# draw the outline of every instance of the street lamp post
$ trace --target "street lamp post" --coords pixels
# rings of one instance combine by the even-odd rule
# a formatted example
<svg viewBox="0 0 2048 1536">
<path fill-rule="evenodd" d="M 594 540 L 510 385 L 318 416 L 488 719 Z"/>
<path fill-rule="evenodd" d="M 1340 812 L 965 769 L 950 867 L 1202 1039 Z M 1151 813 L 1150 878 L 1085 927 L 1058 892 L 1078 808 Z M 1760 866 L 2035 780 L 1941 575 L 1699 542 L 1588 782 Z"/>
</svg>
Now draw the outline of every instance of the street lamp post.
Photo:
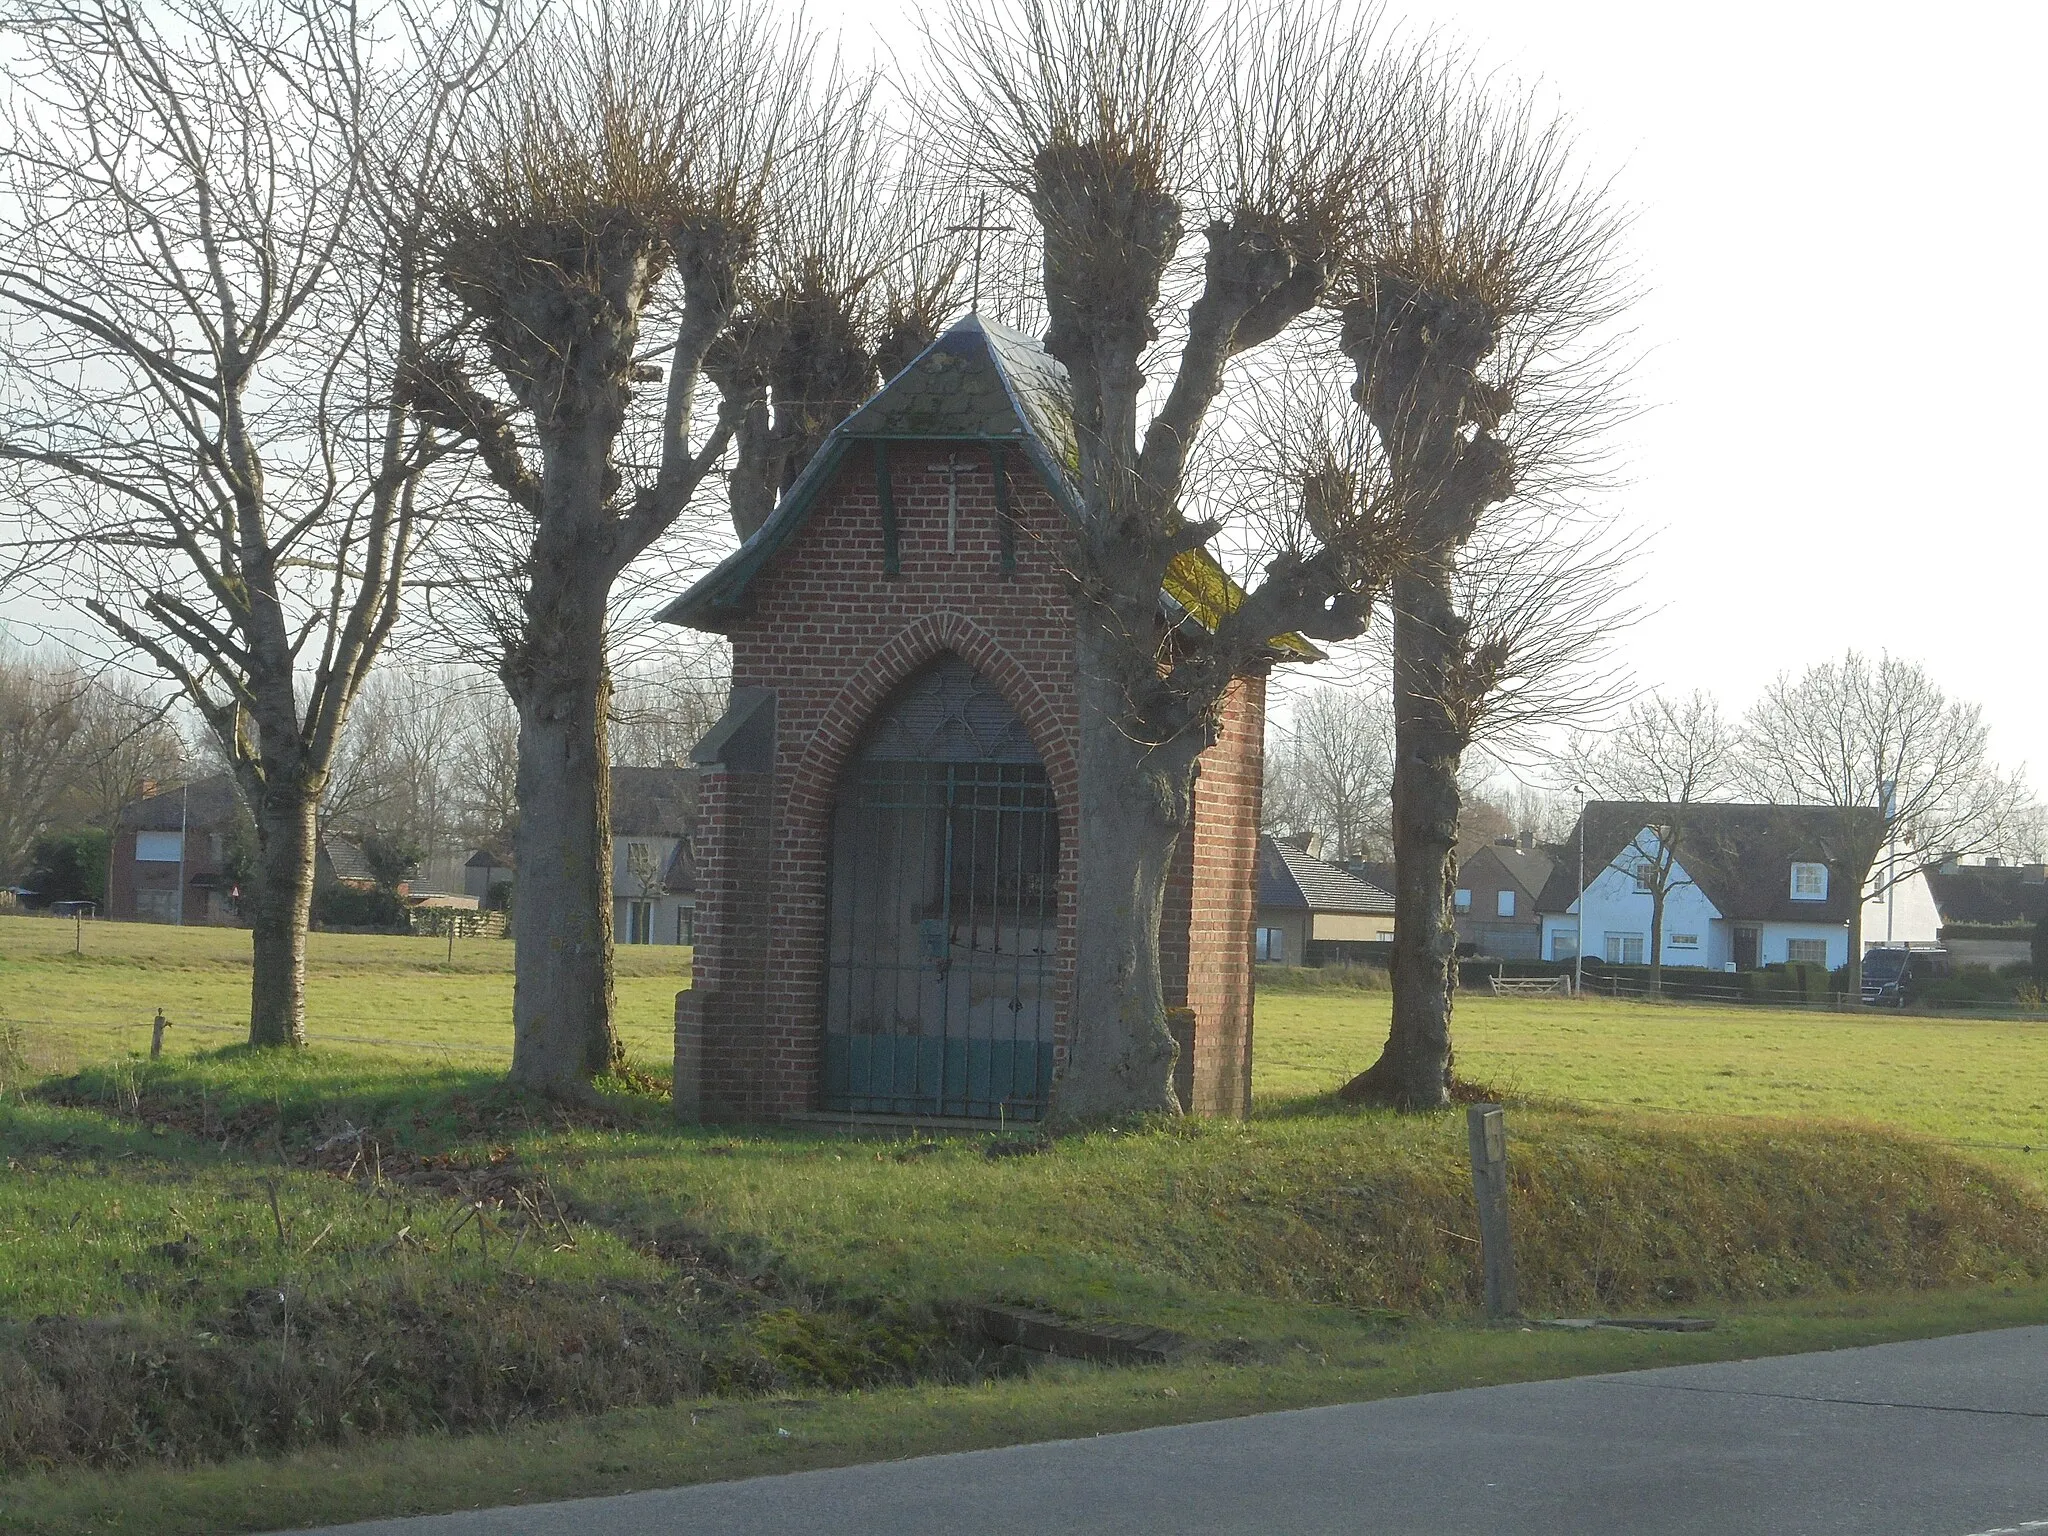
<svg viewBox="0 0 2048 1536">
<path fill-rule="evenodd" d="M 1579 801 L 1579 813 L 1577 831 L 1578 886 L 1577 913 L 1577 933 L 1575 945 L 1573 994 L 1577 998 L 1582 992 L 1582 975 L 1584 944 L 1585 850 L 1586 835 L 1585 818 L 1585 793 L 1582 785 L 1574 785 Z"/>
</svg>

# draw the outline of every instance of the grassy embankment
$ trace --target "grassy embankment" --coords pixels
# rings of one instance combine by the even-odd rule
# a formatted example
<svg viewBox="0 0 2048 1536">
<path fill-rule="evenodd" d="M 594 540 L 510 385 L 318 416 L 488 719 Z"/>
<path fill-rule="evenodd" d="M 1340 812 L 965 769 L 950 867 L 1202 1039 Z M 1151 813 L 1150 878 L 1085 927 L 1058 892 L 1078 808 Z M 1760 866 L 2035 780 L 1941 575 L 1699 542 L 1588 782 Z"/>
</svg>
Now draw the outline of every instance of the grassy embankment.
<svg viewBox="0 0 2048 1536">
<path fill-rule="evenodd" d="M 199 1053 L 180 1035 L 167 1062 L 99 1067 L 44 1098 L 2 1110 L 0 1347 L 13 1346 L 14 1463 L 95 1463 L 0 1484 L 0 1528 L 71 1530 L 110 1510 L 127 1529 L 208 1530 L 651 1484 L 1492 1380 L 1845 1342 L 2048 1316 L 2048 1210 L 2038 1186 L 2048 1039 L 2039 1026 L 1471 999 L 1461 1014 L 1461 1065 L 1510 1091 L 1519 1253 L 1531 1312 L 1689 1308 L 1724 1318 L 1713 1335 L 1558 1337 L 1473 1326 L 1476 1281 L 1458 1120 L 1330 1113 L 1317 1099 L 1363 1062 L 1384 1026 L 1384 995 L 1269 991 L 1260 1006 L 1259 1118 L 1083 1138 L 1028 1157 L 986 1158 L 983 1144 L 673 1130 L 657 1103 L 622 1096 L 610 1125 L 565 1123 L 497 1091 L 507 976 L 430 964 L 424 942 L 332 939 L 315 958 L 336 1013 L 314 1035 L 436 1040 L 448 1057 L 336 1043 L 292 1058 Z M 42 1061 L 103 1057 L 158 1005 L 189 1017 L 233 982 L 218 936 L 112 929 L 147 973 L 52 953 L 32 923 L 0 923 L 0 1012 L 38 1011 Z M 992 1298 L 1176 1327 L 1198 1341 L 1180 1364 L 1147 1370 L 1033 1369 L 975 1350 L 947 1326 L 961 1303 Z M 285 1451 L 290 1459 L 157 1471 L 239 1449 Z M 65 1380 L 91 1413 L 20 1408 Z M 456 1440 L 359 1438 L 425 1427 L 504 1429 Z M 1885 1127 L 2013 1147 L 1947 1149 Z"/>
</svg>

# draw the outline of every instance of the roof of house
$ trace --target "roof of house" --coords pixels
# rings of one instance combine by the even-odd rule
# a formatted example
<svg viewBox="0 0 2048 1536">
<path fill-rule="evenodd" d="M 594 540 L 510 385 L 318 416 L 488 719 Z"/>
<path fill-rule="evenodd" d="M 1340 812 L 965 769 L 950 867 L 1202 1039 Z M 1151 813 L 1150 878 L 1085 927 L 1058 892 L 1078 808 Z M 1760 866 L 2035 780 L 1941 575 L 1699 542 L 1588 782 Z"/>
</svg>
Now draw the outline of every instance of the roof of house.
<svg viewBox="0 0 2048 1536">
<path fill-rule="evenodd" d="M 242 813 L 239 792 L 231 776 L 224 771 L 129 802 L 119 813 L 119 826 L 124 830 L 177 830 L 181 827 L 217 827 L 236 821 Z"/>
<path fill-rule="evenodd" d="M 831 432 L 755 535 L 657 615 L 664 621 L 718 632 L 745 610 L 748 587 L 804 525 L 855 443 L 909 440 L 1016 445 L 1067 516 L 1080 520 L 1079 460 L 1070 382 L 1064 366 L 1029 337 L 971 313 L 956 323 Z M 1186 614 L 1212 629 L 1245 595 L 1208 553 L 1196 548 L 1174 558 L 1163 583 L 1162 604 L 1171 615 Z M 1278 659 L 1319 660 L 1322 653 L 1299 636 L 1284 635 L 1271 642 Z"/>
<path fill-rule="evenodd" d="M 2038 922 L 2048 914 L 2048 881 L 2040 865 L 2000 865 L 1962 865 L 1932 869 L 1925 876 L 1943 924 L 1988 924 Z"/>
<path fill-rule="evenodd" d="M 1555 859 L 1550 852 L 1539 849 L 1527 849 L 1495 843 L 1476 849 L 1460 864 L 1461 874 L 1482 859 L 1490 859 L 1522 890 L 1534 898 L 1542 891 L 1552 876 Z"/>
<path fill-rule="evenodd" d="M 678 841 L 662 872 L 661 885 L 663 891 L 672 894 L 689 894 L 695 891 L 696 871 L 693 843 L 690 838 L 686 837 Z"/>
<path fill-rule="evenodd" d="M 686 837 L 694 826 L 697 810 L 698 770 L 694 767 L 614 767 L 611 771 L 611 831 L 614 837 Z"/>
<path fill-rule="evenodd" d="M 1683 807 L 1684 834 L 1676 851 L 1677 862 L 1722 916 L 1733 920 L 1847 923 L 1861 897 L 1854 871 L 1877 846 L 1883 835 L 1883 817 L 1877 808 L 1703 803 Z M 1668 803 L 1589 801 L 1566 843 L 1557 849 L 1551 874 L 1537 901 L 1540 912 L 1567 912 L 1578 897 L 1579 837 L 1585 835 L 1585 871 L 1588 884 L 1630 847 L 1646 827 L 1670 824 L 1678 808 Z M 1825 901 L 1793 900 L 1790 894 L 1790 864 L 1815 861 L 1829 866 L 1828 896 Z"/>
<path fill-rule="evenodd" d="M 1372 861 L 1355 859 L 1346 861 L 1342 867 L 1355 878 L 1386 892 L 1393 892 L 1397 886 L 1396 865 L 1391 861 Z"/>
<path fill-rule="evenodd" d="M 1388 892 L 1359 878 L 1340 867 L 1313 857 L 1306 852 L 1268 836 L 1260 837 L 1257 902 L 1260 907 L 1288 907 L 1318 912 L 1390 915 L 1395 911 L 1395 900 Z"/>
<path fill-rule="evenodd" d="M 325 855 L 334 878 L 339 881 L 354 883 L 376 883 L 376 875 L 361 845 L 353 840 L 334 834 L 322 833 L 320 841 L 320 851 Z"/>
</svg>

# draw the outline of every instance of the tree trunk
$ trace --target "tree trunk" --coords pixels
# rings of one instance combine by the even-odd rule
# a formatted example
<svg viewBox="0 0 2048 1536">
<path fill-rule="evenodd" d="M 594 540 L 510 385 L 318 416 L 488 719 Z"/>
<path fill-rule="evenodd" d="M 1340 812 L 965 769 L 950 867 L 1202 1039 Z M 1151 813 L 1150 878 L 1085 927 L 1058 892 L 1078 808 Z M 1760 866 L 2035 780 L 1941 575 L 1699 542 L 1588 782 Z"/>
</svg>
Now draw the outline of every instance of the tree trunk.
<svg viewBox="0 0 2048 1536">
<path fill-rule="evenodd" d="M 1457 972 L 1453 896 L 1456 879 L 1455 850 L 1461 803 L 1458 773 L 1465 741 L 1444 702 L 1452 696 L 1452 673 L 1464 630 L 1454 610 L 1447 563 L 1418 567 L 1396 579 L 1393 588 L 1395 731 L 1393 814 L 1396 911 L 1392 958 L 1393 1015 L 1389 1036 L 1378 1061 L 1339 1091 L 1342 1100 L 1416 1110 L 1447 1106 L 1452 1074 L 1451 1020 Z"/>
<path fill-rule="evenodd" d="M 1868 879 L 1867 868 L 1856 885 L 1857 897 L 1853 903 L 1848 925 L 1847 984 L 1847 1001 L 1858 1004 L 1861 1000 L 1863 932 L 1863 905 L 1862 892 Z"/>
<path fill-rule="evenodd" d="M 1650 936 L 1650 957 L 1648 992 L 1651 997 L 1661 997 L 1661 952 L 1665 905 L 1667 897 L 1664 879 L 1660 875 L 1652 889 L 1652 928 Z"/>
<path fill-rule="evenodd" d="M 607 717 L 610 687 L 603 651 L 609 577 L 595 561 L 565 558 L 536 560 L 520 671 L 506 679 L 519 712 L 514 889 L 511 924 L 515 947 L 513 1082 L 550 1095 L 580 1097 L 590 1077 L 608 1070 L 624 1057 L 615 1029 Z"/>
<path fill-rule="evenodd" d="M 1167 1025 L 1161 981 L 1159 933 L 1167 876 L 1178 841 L 1191 819 L 1193 765 L 1202 743 L 1182 738 L 1154 748 L 1134 740 L 1127 726 L 1130 692 L 1118 675 L 1118 645 L 1084 622 L 1078 644 L 1081 730 L 1078 759 L 1076 952 L 1067 1055 L 1053 1094 L 1052 1119 L 1063 1126 L 1096 1122 L 1131 1113 L 1180 1111 L 1172 1080 L 1177 1049 Z"/>
<path fill-rule="evenodd" d="M 253 885 L 251 1009 L 249 1043 L 253 1046 L 301 1046 L 305 1044 L 305 954 L 316 861 L 316 797 L 299 787 L 266 785 L 253 809 L 258 845 Z"/>
</svg>

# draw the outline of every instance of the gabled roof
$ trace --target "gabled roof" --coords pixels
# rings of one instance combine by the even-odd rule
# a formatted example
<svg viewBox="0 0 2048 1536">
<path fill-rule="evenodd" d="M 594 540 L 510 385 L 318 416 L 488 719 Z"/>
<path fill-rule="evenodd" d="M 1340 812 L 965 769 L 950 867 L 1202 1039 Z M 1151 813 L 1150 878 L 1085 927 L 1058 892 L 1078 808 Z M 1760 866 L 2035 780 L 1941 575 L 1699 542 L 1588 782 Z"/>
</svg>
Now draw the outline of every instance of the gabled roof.
<svg viewBox="0 0 2048 1536">
<path fill-rule="evenodd" d="M 1482 859 L 1491 858 L 1516 885 L 1533 899 L 1542 891 L 1552 875 L 1554 860 L 1550 852 L 1501 845 L 1497 843 L 1483 846 L 1472 851 L 1460 864 L 1461 873 Z"/>
<path fill-rule="evenodd" d="M 1395 911 L 1394 898 L 1383 890 L 1360 879 L 1340 867 L 1325 862 L 1269 836 L 1260 837 L 1257 904 L 1261 907 L 1295 908 L 1318 912 L 1390 915 Z"/>
<path fill-rule="evenodd" d="M 193 828 L 218 828 L 233 822 L 243 814 L 239 792 L 230 774 L 218 772 L 128 803 L 119 810 L 119 825 L 125 830 L 177 830 L 182 826 Z"/>
<path fill-rule="evenodd" d="M 1926 878 L 1943 925 L 1967 923 L 1984 924 L 2037 922 L 2048 915 L 2048 884 L 2039 865 L 1959 865 L 1950 870 L 1939 868 L 1928 871 Z"/>
<path fill-rule="evenodd" d="M 696 821 L 698 769 L 691 767 L 620 767 L 611 768 L 611 831 L 614 837 L 686 837 Z"/>
<path fill-rule="evenodd" d="M 723 633 L 745 610 L 748 587 L 806 523 L 855 444 L 898 441 L 945 441 L 1017 446 L 1064 513 L 1076 521 L 1081 517 L 1078 450 L 1070 381 L 1063 365 L 1029 337 L 971 313 L 957 322 L 834 429 L 752 538 L 656 615 L 662 621 Z M 1162 603 L 1172 617 L 1186 614 L 1211 629 L 1245 594 L 1207 552 L 1197 549 L 1175 556 L 1163 584 Z M 1281 659 L 1319 660 L 1322 654 L 1300 636 L 1276 637 L 1272 647 Z"/>
<path fill-rule="evenodd" d="M 376 883 L 376 874 L 361 845 L 347 838 L 331 833 L 322 833 L 320 841 L 320 852 L 325 855 L 331 874 L 337 881 L 353 883 Z"/>
<path fill-rule="evenodd" d="M 1556 851 L 1556 862 L 1537 902 L 1540 912 L 1565 913 L 1578 898 L 1579 838 L 1585 836 L 1585 877 L 1589 886 L 1646 828 L 1668 824 L 1682 814 L 1685 831 L 1676 859 L 1698 889 L 1726 919 L 1741 921 L 1847 923 L 1860 900 L 1856 866 L 1882 839 L 1883 819 L 1877 808 L 1705 803 L 1678 808 L 1668 803 L 1590 801 L 1567 842 Z M 1830 869 L 1826 901 L 1792 900 L 1789 868 L 1794 861 L 1823 863 Z"/>
</svg>

